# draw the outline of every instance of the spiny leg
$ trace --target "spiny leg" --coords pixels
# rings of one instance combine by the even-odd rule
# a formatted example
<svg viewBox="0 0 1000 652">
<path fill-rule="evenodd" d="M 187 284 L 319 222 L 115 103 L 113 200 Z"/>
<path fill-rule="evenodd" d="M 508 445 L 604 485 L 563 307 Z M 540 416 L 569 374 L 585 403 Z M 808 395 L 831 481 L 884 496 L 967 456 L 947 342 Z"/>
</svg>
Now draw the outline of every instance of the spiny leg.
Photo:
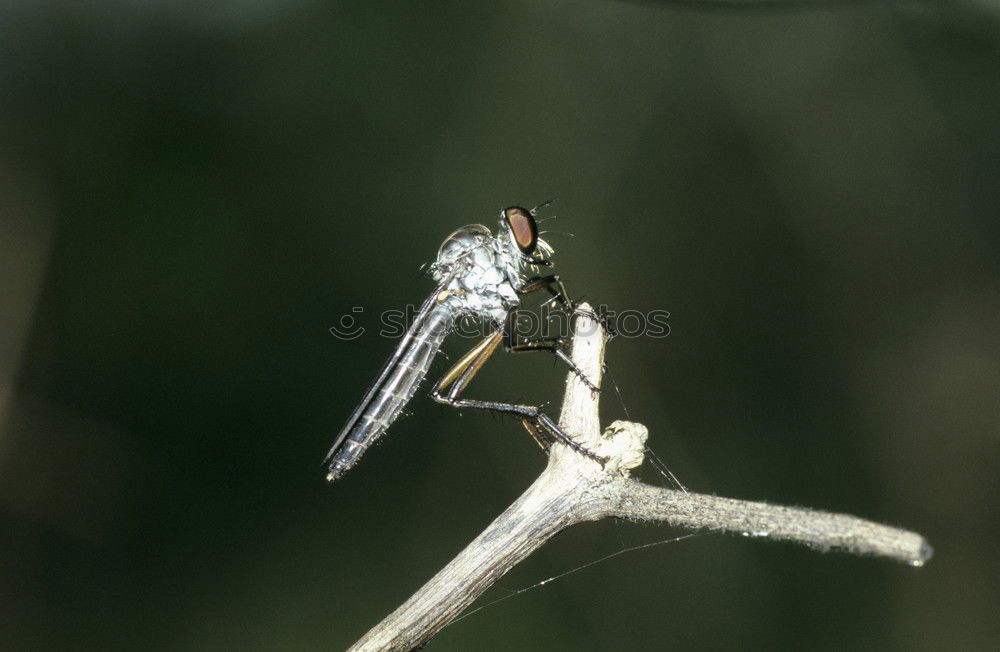
<svg viewBox="0 0 1000 652">
<path fill-rule="evenodd" d="M 551 275 L 534 277 L 527 280 L 523 286 L 516 291 L 520 294 L 528 294 L 540 290 L 545 289 L 567 309 L 571 314 L 574 309 L 574 305 L 567 292 L 566 288 L 559 275 Z"/>
<path fill-rule="evenodd" d="M 522 424 L 543 450 L 547 452 L 550 450 L 551 446 L 550 442 L 546 439 L 543 436 L 532 420 L 525 418 L 521 419 Z"/>
<path fill-rule="evenodd" d="M 591 452 L 577 443 L 565 433 L 538 407 L 518 404 L 460 398 L 460 394 L 479 370 L 496 350 L 504 336 L 503 331 L 498 331 L 483 340 L 462 357 L 433 387 L 431 395 L 435 401 L 458 408 L 481 409 L 503 414 L 510 414 L 520 417 L 523 422 L 530 422 L 533 427 L 528 430 L 541 445 L 542 441 L 539 429 L 543 429 L 577 452 L 590 458 L 603 466 L 607 459 Z M 447 389 L 446 395 L 441 393 Z"/>
<path fill-rule="evenodd" d="M 553 299 L 558 300 L 569 313 L 578 312 L 575 303 L 570 299 L 566 288 L 559 275 L 554 274 L 545 276 L 539 276 L 528 279 L 518 291 L 519 294 L 526 294 L 543 289 L 547 290 L 551 294 Z M 601 324 L 612 338 L 617 334 L 615 330 L 609 322 L 607 315 L 602 312 L 588 311 L 578 311 L 582 314 L 586 314 Z"/>
<path fill-rule="evenodd" d="M 516 291 L 520 294 L 526 294 L 543 289 L 547 290 L 551 294 L 553 299 L 558 300 L 568 312 L 573 313 L 578 312 L 574 302 L 570 299 L 566 287 L 558 274 L 543 276 L 538 276 L 528 279 L 522 287 Z M 600 323 L 612 338 L 617 334 L 615 330 L 608 320 L 608 316 L 601 311 L 578 311 L 582 314 L 586 314 Z"/>
<path fill-rule="evenodd" d="M 505 351 L 512 353 L 527 353 L 540 351 L 552 353 L 569 367 L 572 372 L 593 392 L 599 392 L 600 388 L 593 384 L 583 371 L 576 365 L 568 355 L 564 352 L 562 342 L 559 338 L 542 338 L 516 342 L 516 325 L 517 313 L 515 309 L 508 313 L 503 330 L 504 338 L 503 342 Z"/>
<path fill-rule="evenodd" d="M 542 338 L 509 345 L 505 342 L 505 351 L 512 353 L 550 352 L 566 364 L 575 375 L 593 392 L 599 392 L 600 388 L 594 385 L 586 375 L 563 350 L 561 341 L 557 338 Z"/>
<path fill-rule="evenodd" d="M 458 360 L 433 387 L 431 393 L 432 397 L 440 402 L 452 403 L 495 351 L 503 338 L 503 331 L 497 331 L 482 340 Z M 441 396 L 441 391 L 448 389 L 446 396 Z"/>
<path fill-rule="evenodd" d="M 544 429 L 557 439 L 579 453 L 593 460 L 602 466 L 608 461 L 607 457 L 599 456 L 579 444 L 559 428 L 554 421 L 537 407 L 532 406 L 499 402 L 456 398 L 450 400 L 446 397 L 434 396 L 437 401 L 459 408 L 481 409 L 503 414 L 510 414 L 520 417 L 524 420 L 530 420 L 534 427 Z M 538 430 L 529 430 L 538 441 Z"/>
</svg>

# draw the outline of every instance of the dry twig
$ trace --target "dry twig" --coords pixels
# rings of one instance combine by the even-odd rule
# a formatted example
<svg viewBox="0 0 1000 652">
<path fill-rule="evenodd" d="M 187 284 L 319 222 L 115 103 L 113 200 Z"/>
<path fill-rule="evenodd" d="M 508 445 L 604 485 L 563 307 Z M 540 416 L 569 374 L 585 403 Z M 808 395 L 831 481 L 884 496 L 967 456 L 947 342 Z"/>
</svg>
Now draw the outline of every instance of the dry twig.
<svg viewBox="0 0 1000 652">
<path fill-rule="evenodd" d="M 648 485 L 629 478 L 629 472 L 643 462 L 647 430 L 639 424 L 617 420 L 601 433 L 597 396 L 570 372 L 560 418 L 560 427 L 580 444 L 608 460 L 604 467 L 562 445 L 553 445 L 546 468 L 528 490 L 424 586 L 352 646 L 351 650 L 410 650 L 425 643 L 459 615 L 504 574 L 558 532 L 573 524 L 610 517 L 659 522 L 695 529 L 740 533 L 761 538 L 796 542 L 818 549 L 881 556 L 919 566 L 929 559 L 933 551 L 921 535 L 847 515 L 672 490 Z M 584 304 L 577 312 L 571 359 L 599 386 L 607 336 Z"/>
</svg>

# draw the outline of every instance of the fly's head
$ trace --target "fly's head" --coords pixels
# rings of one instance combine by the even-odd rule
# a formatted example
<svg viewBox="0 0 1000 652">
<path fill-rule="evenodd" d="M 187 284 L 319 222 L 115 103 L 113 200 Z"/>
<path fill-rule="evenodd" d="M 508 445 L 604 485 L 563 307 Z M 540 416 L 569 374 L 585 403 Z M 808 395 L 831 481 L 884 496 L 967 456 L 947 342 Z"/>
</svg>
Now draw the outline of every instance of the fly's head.
<svg viewBox="0 0 1000 652">
<path fill-rule="evenodd" d="M 500 211 L 500 233 L 498 238 L 503 244 L 507 257 L 512 261 L 517 261 L 519 266 L 530 265 L 549 266 L 553 264 L 549 259 L 553 251 L 551 247 L 539 237 L 537 223 L 535 219 L 535 209 L 529 210 L 519 206 L 512 206 Z"/>
</svg>

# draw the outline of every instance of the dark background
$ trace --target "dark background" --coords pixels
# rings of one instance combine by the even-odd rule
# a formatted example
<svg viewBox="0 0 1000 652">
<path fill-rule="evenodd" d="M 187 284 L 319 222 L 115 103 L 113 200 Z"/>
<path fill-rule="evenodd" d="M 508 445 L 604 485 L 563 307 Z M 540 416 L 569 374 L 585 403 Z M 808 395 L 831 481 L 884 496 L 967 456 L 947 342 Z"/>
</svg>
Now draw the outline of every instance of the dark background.
<svg viewBox="0 0 1000 652">
<path fill-rule="evenodd" d="M 415 590 L 521 492 L 541 470 L 545 458 L 516 422 L 440 408 L 420 392 L 410 411 L 345 479 L 328 488 L 318 462 L 394 344 L 377 336 L 379 311 L 422 301 L 433 285 L 418 271 L 449 232 L 463 223 L 494 222 L 499 207 L 561 198 L 552 208 L 556 261 L 574 292 L 619 309 L 670 310 L 670 337 L 615 340 L 607 360 L 632 418 L 649 426 L 652 447 L 693 490 L 847 512 L 920 531 L 936 546 L 936 557 L 923 569 L 735 537 L 705 536 L 623 555 L 487 609 L 443 631 L 430 650 L 800 649 L 989 649 L 998 640 L 997 482 L 1000 363 L 1000 12 L 989 2 L 674 3 L 583 2 L 433 3 L 23 1 L 5 2 L 0 15 L 0 637 L 13 649 L 294 650 L 343 649 Z M 485 602 L 623 548 L 679 534 L 659 526 L 603 522 L 566 531 L 502 580 Z M 559 402 L 564 372 L 549 360 L 509 356 L 482 373 L 471 396 Z M 347 343 L 327 331 L 356 305 L 367 334 Z M 615 394 L 605 392 L 605 421 L 625 415 Z"/>
</svg>

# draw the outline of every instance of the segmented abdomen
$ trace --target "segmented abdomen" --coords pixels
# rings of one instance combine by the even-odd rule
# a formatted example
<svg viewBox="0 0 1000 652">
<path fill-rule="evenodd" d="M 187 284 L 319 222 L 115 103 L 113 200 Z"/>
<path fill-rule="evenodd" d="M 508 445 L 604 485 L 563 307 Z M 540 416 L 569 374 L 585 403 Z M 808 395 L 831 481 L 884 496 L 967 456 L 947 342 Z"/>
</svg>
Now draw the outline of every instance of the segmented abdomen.
<svg viewBox="0 0 1000 652">
<path fill-rule="evenodd" d="M 329 467 L 328 480 L 337 479 L 353 466 L 369 446 L 382 435 L 401 413 L 427 374 L 435 356 L 449 332 L 454 319 L 454 309 L 447 304 L 440 304 L 433 307 L 422 322 L 413 325 L 401 345 L 404 349 L 390 369 L 384 370 L 380 383 L 370 389 L 368 402 L 345 427 L 348 431 L 340 444 L 332 450 L 327 459 Z"/>
</svg>

